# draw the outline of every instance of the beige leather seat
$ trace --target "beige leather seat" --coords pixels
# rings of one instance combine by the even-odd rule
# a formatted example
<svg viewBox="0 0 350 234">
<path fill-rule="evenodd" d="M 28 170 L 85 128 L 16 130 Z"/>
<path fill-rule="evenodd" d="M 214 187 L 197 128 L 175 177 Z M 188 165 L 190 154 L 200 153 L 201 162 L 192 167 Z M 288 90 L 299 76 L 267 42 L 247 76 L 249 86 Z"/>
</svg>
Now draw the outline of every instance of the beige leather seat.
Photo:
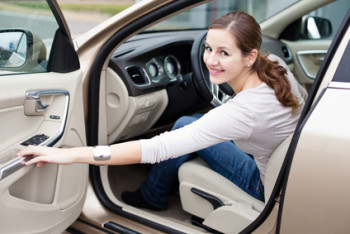
<svg viewBox="0 0 350 234">
<path fill-rule="evenodd" d="M 224 177 L 210 169 L 202 159 L 197 158 L 183 164 L 179 169 L 180 193 L 181 201 L 183 209 L 187 212 L 203 219 L 203 224 L 216 230 L 226 233 L 237 233 L 253 221 L 260 213 L 263 209 L 265 204 L 246 193 L 233 183 Z M 290 136 L 285 140 L 275 149 L 266 167 L 264 188 L 265 190 L 265 200 L 268 201 L 287 151 L 292 137 Z M 205 193 L 205 195 L 217 197 L 223 204 L 214 209 L 214 205 L 196 193 L 198 190 Z"/>
</svg>

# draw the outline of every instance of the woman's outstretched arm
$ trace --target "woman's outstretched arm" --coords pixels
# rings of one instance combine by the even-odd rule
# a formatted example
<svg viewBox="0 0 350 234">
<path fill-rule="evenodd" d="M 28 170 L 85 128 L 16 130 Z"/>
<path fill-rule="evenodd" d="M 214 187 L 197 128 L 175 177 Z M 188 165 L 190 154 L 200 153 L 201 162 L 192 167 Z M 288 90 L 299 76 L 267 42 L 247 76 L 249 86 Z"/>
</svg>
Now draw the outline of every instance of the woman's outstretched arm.
<svg viewBox="0 0 350 234">
<path fill-rule="evenodd" d="M 109 160 L 99 161 L 95 161 L 93 154 L 93 147 L 87 147 L 65 148 L 63 149 L 51 147 L 33 146 L 29 146 L 23 149 L 16 154 L 19 157 L 34 157 L 25 163 L 27 165 L 36 164 L 37 167 L 41 167 L 46 163 L 65 164 L 82 163 L 100 165 L 119 165 L 141 163 L 141 145 L 139 141 L 124 142 L 126 143 L 115 144 L 110 146 L 111 152 L 111 157 Z"/>
</svg>

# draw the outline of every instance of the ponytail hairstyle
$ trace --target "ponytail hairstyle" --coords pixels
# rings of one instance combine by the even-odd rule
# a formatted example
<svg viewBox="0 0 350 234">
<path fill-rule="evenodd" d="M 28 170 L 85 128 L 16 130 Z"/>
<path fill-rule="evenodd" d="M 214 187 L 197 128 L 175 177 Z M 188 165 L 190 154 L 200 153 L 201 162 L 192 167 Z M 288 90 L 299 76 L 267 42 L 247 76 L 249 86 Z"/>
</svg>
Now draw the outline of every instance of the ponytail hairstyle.
<svg viewBox="0 0 350 234">
<path fill-rule="evenodd" d="M 299 105 L 296 97 L 292 92 L 290 83 L 287 77 L 286 78 L 287 71 L 284 67 L 280 66 L 277 61 L 272 61 L 267 58 L 268 55 L 263 55 L 260 51 L 262 41 L 261 30 L 260 26 L 252 16 L 244 12 L 230 12 L 214 21 L 208 29 L 223 29 L 232 33 L 236 39 L 237 46 L 242 52 L 243 56 L 248 56 L 253 49 L 258 50 L 258 55 L 254 63 L 251 68 L 252 72 L 256 71 L 259 78 L 275 91 L 276 96 L 280 103 L 284 106 L 292 108 L 292 113 L 295 113 Z"/>
</svg>

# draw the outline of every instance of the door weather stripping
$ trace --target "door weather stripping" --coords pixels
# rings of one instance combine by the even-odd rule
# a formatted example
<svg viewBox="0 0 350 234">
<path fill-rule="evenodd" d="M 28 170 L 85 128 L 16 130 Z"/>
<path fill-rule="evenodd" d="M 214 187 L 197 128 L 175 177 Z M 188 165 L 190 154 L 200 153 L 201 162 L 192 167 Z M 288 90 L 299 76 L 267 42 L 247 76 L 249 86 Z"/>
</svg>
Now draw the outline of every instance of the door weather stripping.
<svg viewBox="0 0 350 234">
<path fill-rule="evenodd" d="M 49 96 L 64 95 L 65 97 L 65 103 L 64 112 L 61 124 L 57 134 L 44 145 L 47 146 L 51 146 L 55 144 L 59 140 L 63 134 L 67 119 L 68 110 L 69 104 L 69 92 L 64 90 L 36 90 L 32 91 L 28 91 L 26 94 L 26 100 L 35 100 L 36 103 L 35 108 L 35 112 L 41 112 L 46 110 L 50 105 L 43 105 L 41 101 L 41 95 L 45 96 Z M 30 157 L 19 157 L 21 158 L 16 157 L 16 158 L 6 163 L 0 167 L 0 181 L 6 177 L 17 171 L 23 167 L 25 162 L 30 160 Z"/>
</svg>

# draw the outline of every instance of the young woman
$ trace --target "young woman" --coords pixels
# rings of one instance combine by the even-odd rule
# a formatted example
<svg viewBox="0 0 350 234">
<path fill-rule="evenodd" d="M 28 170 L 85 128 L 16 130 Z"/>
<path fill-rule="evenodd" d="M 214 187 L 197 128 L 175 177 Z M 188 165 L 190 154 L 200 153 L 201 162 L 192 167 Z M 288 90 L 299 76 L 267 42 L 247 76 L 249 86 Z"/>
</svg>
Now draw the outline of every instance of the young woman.
<svg viewBox="0 0 350 234">
<path fill-rule="evenodd" d="M 68 149 L 62 149 L 30 146 L 20 151 L 17 156 L 38 155 L 25 164 L 36 164 L 39 168 L 48 162 L 62 164 L 81 163 L 113 165 L 140 163 L 154 163 L 148 176 L 136 192 L 123 192 L 122 197 L 126 203 L 138 207 L 159 210 L 166 208 L 168 198 L 177 183 L 177 174 L 179 166 L 194 155 L 201 157 L 214 170 L 226 177 L 245 191 L 257 199 L 264 200 L 264 177 L 266 165 L 274 149 L 288 136 L 294 131 L 303 106 L 306 93 L 304 89 L 299 85 L 282 60 L 276 56 L 271 55 L 268 57 L 259 52 L 262 41 L 260 26 L 252 16 L 242 12 L 231 12 L 214 21 L 209 28 L 205 46 L 204 61 L 210 73 L 210 81 L 214 84 L 220 84 L 226 82 L 232 87 L 236 94 L 233 99 L 203 115 L 186 116 L 179 119 L 175 124 L 172 131 L 164 133 L 150 139 L 128 142 L 109 146 L 83 147 Z"/>
</svg>

